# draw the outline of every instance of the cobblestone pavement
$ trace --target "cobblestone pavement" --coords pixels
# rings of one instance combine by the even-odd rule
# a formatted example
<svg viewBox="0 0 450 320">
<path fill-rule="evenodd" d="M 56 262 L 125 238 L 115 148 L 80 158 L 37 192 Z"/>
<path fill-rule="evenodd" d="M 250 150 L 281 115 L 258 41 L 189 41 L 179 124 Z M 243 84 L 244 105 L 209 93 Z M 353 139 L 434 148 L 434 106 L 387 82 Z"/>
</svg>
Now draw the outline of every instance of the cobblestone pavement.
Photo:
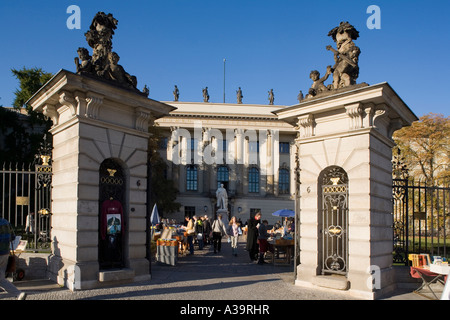
<svg viewBox="0 0 450 320">
<path fill-rule="evenodd" d="M 271 300 L 284 301 L 307 300 L 350 300 L 355 299 L 335 290 L 318 290 L 294 286 L 293 266 L 281 266 L 269 264 L 260 265 L 250 262 L 244 241 L 239 243 L 238 256 L 232 256 L 229 244 L 224 240 L 222 244 L 222 252 L 214 254 L 210 245 L 201 250 L 196 250 L 193 255 L 179 257 L 176 266 L 163 265 L 159 263 L 152 263 L 152 280 L 105 288 L 86 290 L 72 292 L 47 280 L 42 280 L 14 282 L 19 288 L 28 294 L 27 300 L 170 300 L 187 300 L 191 301 L 222 300 L 240 301 L 251 300 L 267 301 Z M 419 300 L 424 299 L 417 295 L 410 293 L 396 295 L 389 298 L 395 300 Z M 0 300 L 14 299 L 4 292 L 0 292 Z"/>
</svg>

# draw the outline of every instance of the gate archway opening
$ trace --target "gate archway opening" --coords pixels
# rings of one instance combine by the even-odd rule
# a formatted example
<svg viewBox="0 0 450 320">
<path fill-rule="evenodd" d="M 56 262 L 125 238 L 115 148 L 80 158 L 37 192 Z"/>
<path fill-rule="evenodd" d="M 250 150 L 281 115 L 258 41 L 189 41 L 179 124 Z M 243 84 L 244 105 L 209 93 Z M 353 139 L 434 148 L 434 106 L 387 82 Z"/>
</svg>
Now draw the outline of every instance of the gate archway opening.
<svg viewBox="0 0 450 320">
<path fill-rule="evenodd" d="M 128 218 L 127 211 L 127 176 L 124 166 L 116 159 L 109 158 L 103 161 L 99 170 L 99 261 L 100 269 L 108 269 L 121 268 L 125 267 L 125 258 L 126 254 L 125 250 L 128 239 L 126 227 Z"/>
<path fill-rule="evenodd" d="M 323 275 L 332 274 L 347 275 L 348 269 L 348 175 L 341 167 L 335 166 L 331 166 L 324 169 L 319 175 L 318 186 L 319 195 L 318 200 L 318 219 L 319 235 L 318 239 L 319 257 L 319 273 Z"/>
</svg>

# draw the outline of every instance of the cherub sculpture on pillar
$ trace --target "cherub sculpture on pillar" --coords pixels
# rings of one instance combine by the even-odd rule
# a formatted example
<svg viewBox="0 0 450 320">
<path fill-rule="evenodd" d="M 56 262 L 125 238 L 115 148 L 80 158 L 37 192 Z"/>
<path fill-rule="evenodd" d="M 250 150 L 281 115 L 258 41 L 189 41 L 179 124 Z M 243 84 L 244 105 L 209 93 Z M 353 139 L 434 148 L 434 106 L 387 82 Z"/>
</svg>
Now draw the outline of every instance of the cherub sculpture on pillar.
<svg viewBox="0 0 450 320">
<path fill-rule="evenodd" d="M 353 40 L 356 40 L 359 36 L 359 32 L 351 25 L 347 22 L 341 22 L 339 26 L 331 30 L 327 35 L 332 37 L 336 44 L 337 50 L 328 45 L 326 48 L 334 53 L 335 64 L 333 68 L 333 88 L 336 89 L 356 84 L 356 80 L 359 75 L 359 70 L 358 61 L 361 50 L 354 44 Z"/>
<path fill-rule="evenodd" d="M 325 48 L 334 53 L 334 59 L 335 63 L 333 67 L 328 66 L 324 76 L 320 78 L 320 73 L 316 70 L 311 71 L 310 77 L 313 81 L 313 83 L 307 94 L 306 99 L 325 94 L 330 94 L 335 90 L 336 90 L 356 85 L 356 80 L 359 75 L 359 68 L 358 63 L 361 50 L 354 44 L 353 40 L 355 40 L 359 37 L 359 33 L 352 25 L 347 22 L 341 22 L 339 26 L 332 29 L 328 34 L 336 43 L 337 49 L 335 49 L 330 45 Z M 333 76 L 333 83 L 328 85 L 323 84 L 331 73 Z"/>
<path fill-rule="evenodd" d="M 93 49 L 92 57 L 86 48 L 78 48 L 79 57 L 75 58 L 76 69 L 78 74 L 83 74 L 92 75 L 96 77 L 114 82 L 126 88 L 136 90 L 137 82 L 136 77 L 128 74 L 122 66 L 118 64 L 119 59 L 119 55 L 112 51 L 112 38 L 114 34 L 114 30 L 117 28 L 118 20 L 113 17 L 112 14 L 106 14 L 103 12 L 98 12 L 93 19 L 89 29 L 85 34 L 88 45 Z M 149 95 L 145 88 L 143 94 Z"/>
</svg>

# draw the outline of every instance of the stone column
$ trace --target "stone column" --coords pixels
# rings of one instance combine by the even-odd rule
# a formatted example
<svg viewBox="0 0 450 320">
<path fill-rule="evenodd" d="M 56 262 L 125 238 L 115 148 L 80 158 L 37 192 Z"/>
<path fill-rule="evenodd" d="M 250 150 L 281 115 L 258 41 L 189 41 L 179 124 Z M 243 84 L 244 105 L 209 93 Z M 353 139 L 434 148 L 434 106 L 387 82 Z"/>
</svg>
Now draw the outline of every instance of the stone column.
<svg viewBox="0 0 450 320">
<path fill-rule="evenodd" d="M 107 83 L 61 70 L 28 101 L 34 110 L 50 116 L 53 121 L 51 132 L 53 136 L 53 181 L 52 204 L 52 254 L 49 264 L 49 277 L 72 290 L 100 287 L 109 284 L 149 279 L 149 262 L 146 258 L 146 195 L 148 134 L 148 126 L 151 120 L 165 115 L 174 108 L 150 99 L 133 91 L 125 90 Z M 112 159 L 121 165 L 125 173 L 126 186 L 123 207 L 125 224 L 123 232 L 124 236 L 124 268 L 117 270 L 99 270 L 99 220 L 100 214 L 99 191 L 99 167 L 107 159 Z"/>
<path fill-rule="evenodd" d="M 297 124 L 298 136 L 300 176 L 299 234 L 300 252 L 300 264 L 297 268 L 296 284 L 311 287 L 318 286 L 346 290 L 351 295 L 371 299 L 381 296 L 394 289 L 392 262 L 392 182 L 391 149 L 394 145 L 392 138 L 392 133 L 403 126 L 410 125 L 417 118 L 386 82 L 378 85 L 369 86 L 315 100 L 307 100 L 298 105 L 276 111 L 280 119 Z M 319 200 L 319 175 L 323 170 L 333 166 L 341 167 L 348 174 L 348 227 L 346 231 L 348 238 L 348 256 L 345 274 L 341 276 L 322 274 L 323 269 L 320 262 L 322 255 L 321 238 L 324 231 L 320 217 L 322 209 L 318 207 Z"/>
</svg>

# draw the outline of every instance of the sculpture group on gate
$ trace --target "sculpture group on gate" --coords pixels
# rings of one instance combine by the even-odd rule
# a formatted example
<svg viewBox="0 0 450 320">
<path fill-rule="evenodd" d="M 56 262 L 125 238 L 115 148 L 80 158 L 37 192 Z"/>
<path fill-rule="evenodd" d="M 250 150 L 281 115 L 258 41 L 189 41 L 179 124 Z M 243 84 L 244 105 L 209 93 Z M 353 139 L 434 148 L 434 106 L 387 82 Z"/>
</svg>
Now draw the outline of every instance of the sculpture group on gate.
<svg viewBox="0 0 450 320">
<path fill-rule="evenodd" d="M 94 76 L 101 79 L 111 81 L 127 89 L 137 90 L 137 81 L 136 77 L 127 73 L 123 67 L 118 63 L 120 58 L 118 54 L 112 51 L 112 37 L 119 21 L 110 14 L 106 14 L 103 12 L 98 12 L 93 19 L 89 29 L 85 34 L 88 45 L 93 49 L 92 57 L 86 48 L 80 47 L 77 51 L 79 55 L 75 59 L 76 70 L 77 74 L 82 74 Z M 146 85 L 142 93 L 148 96 L 149 91 Z"/>
<path fill-rule="evenodd" d="M 359 33 L 352 25 L 347 22 L 341 22 L 339 26 L 332 29 L 328 34 L 333 39 L 336 44 L 336 50 L 330 44 L 325 48 L 334 53 L 334 66 L 328 65 L 325 74 L 322 78 L 318 70 L 311 70 L 310 77 L 313 82 L 305 98 L 308 99 L 315 97 L 341 89 L 356 85 L 356 80 L 359 75 L 359 56 L 361 52 L 359 48 L 353 41 L 359 37 Z M 328 79 L 331 74 L 333 78 L 333 83 L 326 86 L 324 82 Z M 303 97 L 298 97 L 299 102 L 303 101 Z M 368 85 L 363 83 L 362 85 Z"/>
</svg>

